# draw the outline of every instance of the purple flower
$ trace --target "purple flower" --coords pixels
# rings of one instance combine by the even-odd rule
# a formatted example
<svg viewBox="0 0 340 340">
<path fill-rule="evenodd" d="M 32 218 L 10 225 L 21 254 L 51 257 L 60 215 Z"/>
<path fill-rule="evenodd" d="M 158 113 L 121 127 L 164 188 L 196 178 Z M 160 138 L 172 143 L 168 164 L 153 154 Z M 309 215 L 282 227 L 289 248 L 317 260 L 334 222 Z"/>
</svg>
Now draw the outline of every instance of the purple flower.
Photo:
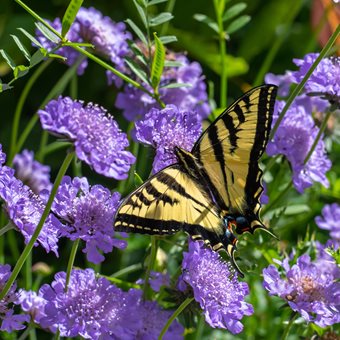
<svg viewBox="0 0 340 340">
<path fill-rule="evenodd" d="M 333 204 L 325 205 L 323 209 L 322 210 L 322 215 L 324 216 L 319 216 L 315 218 L 315 221 L 319 228 L 323 229 L 328 230 L 330 231 L 330 235 L 333 239 L 338 240 L 340 241 L 340 205 L 339 205 L 335 203 Z"/>
<path fill-rule="evenodd" d="M 340 279 L 340 272 L 335 263 L 321 259 L 311 262 L 309 255 L 305 254 L 297 258 L 297 264 L 290 267 L 286 258 L 281 264 L 283 275 L 281 275 L 278 269 L 273 265 L 263 270 L 264 281 L 263 284 L 264 288 L 268 290 L 270 295 L 276 295 L 287 301 L 290 307 L 297 312 L 308 322 L 312 322 L 321 327 L 325 327 L 340 322 L 340 283 L 336 281 Z M 331 266 L 334 269 L 330 270 Z"/>
<path fill-rule="evenodd" d="M 150 286 L 155 292 L 159 292 L 162 286 L 169 286 L 170 284 L 170 278 L 168 273 L 164 274 L 159 272 L 151 271 L 150 274 L 149 281 L 148 281 Z M 140 279 L 135 283 L 140 284 L 144 284 L 144 279 Z"/>
<path fill-rule="evenodd" d="M 156 148 L 156 155 L 153 164 L 153 170 L 156 172 L 167 166 L 177 161 L 174 151 L 174 147 L 177 146 L 189 151 L 191 150 L 195 142 L 201 134 L 201 119 L 196 113 L 179 109 L 173 105 L 168 105 L 167 107 L 161 110 L 154 108 L 149 111 L 143 120 L 136 122 L 136 137 L 141 142 L 151 145 Z"/>
<path fill-rule="evenodd" d="M 4 165 L 0 170 L 0 198 L 3 202 L 3 207 L 11 221 L 23 235 L 25 239 L 25 243 L 28 243 L 36 228 L 40 220 L 45 207 L 45 203 L 40 196 L 34 194 L 30 188 L 14 177 L 14 170 Z M 58 248 L 57 244 L 58 240 L 58 234 L 61 224 L 54 215 L 50 214 L 47 218 L 34 246 L 38 246 L 38 242 L 42 245 L 47 252 L 53 251 L 58 257 Z"/>
<path fill-rule="evenodd" d="M 84 270 L 72 270 L 70 280 L 66 293 L 65 288 L 66 273 L 60 272 L 55 275 L 55 279 L 50 285 L 46 284 L 41 287 L 39 293 L 46 301 L 44 312 L 47 316 L 40 318 L 40 324 L 45 328 L 49 328 L 54 327 L 59 330 L 61 336 L 69 337 L 80 336 L 86 338 L 97 339 L 101 338 L 106 339 L 135 339 L 135 334 L 142 325 L 136 306 L 136 301 L 140 294 L 136 297 L 136 292 L 124 292 L 110 283 L 106 278 L 96 278 L 95 272 L 91 269 Z"/>
<path fill-rule="evenodd" d="M 253 307 L 248 303 L 244 301 L 245 296 L 249 294 L 249 289 L 247 283 L 238 281 L 238 277 L 236 273 L 229 264 L 222 261 L 218 253 L 204 247 L 201 243 L 197 242 L 189 241 L 189 252 L 185 252 L 182 265 L 183 273 L 180 278 L 179 285 L 180 290 L 184 290 L 187 283 L 192 287 L 195 300 L 199 303 L 204 312 L 207 323 L 212 327 L 223 328 L 228 329 L 232 334 L 241 333 L 243 326 L 240 321 L 244 315 L 251 315 L 253 312 Z"/>
<path fill-rule="evenodd" d="M 6 160 L 6 155 L 2 150 L 2 146 L 0 143 L 0 170 L 2 166 L 5 162 Z"/>
<path fill-rule="evenodd" d="M 276 75 L 272 73 L 268 73 L 265 77 L 265 82 L 266 84 L 270 84 L 277 85 L 278 87 L 278 94 L 280 97 L 284 97 L 288 96 L 290 89 L 291 86 L 294 80 L 293 73 L 292 71 L 285 71 L 287 72 L 283 75 Z"/>
<path fill-rule="evenodd" d="M 13 167 L 15 171 L 15 176 L 19 179 L 31 189 L 35 194 L 39 194 L 42 190 L 46 190 L 50 192 L 52 185 L 50 181 L 50 167 L 42 164 L 35 160 L 33 151 L 24 150 L 21 154 L 16 155 L 13 160 Z"/>
<path fill-rule="evenodd" d="M 323 58 L 318 65 L 308 80 L 305 86 L 305 92 L 310 93 L 315 92 L 324 94 L 325 98 L 331 101 L 335 102 L 340 103 L 340 57 L 332 57 L 330 58 Z M 306 55 L 305 55 L 303 59 L 293 59 L 293 62 L 299 67 L 298 71 L 293 72 L 293 77 L 296 83 L 300 82 L 318 57 L 318 53 L 311 53 Z"/>
<path fill-rule="evenodd" d="M 162 76 L 159 90 L 160 98 L 165 104 L 175 104 L 180 110 L 187 111 L 196 111 L 202 119 L 206 118 L 209 114 L 211 110 L 208 104 L 208 98 L 201 67 L 197 62 L 190 63 L 186 57 L 182 55 L 178 55 L 170 54 L 175 56 L 175 60 L 181 62 L 182 66 L 175 68 L 166 68 Z M 159 104 L 147 94 L 138 89 L 130 85 L 126 85 L 123 92 L 118 94 L 115 105 L 122 110 L 125 118 L 132 121 L 144 118 L 145 114 L 155 107 L 160 108 Z M 161 87 L 172 83 L 187 83 L 191 85 L 190 87 L 168 88 Z M 147 84 L 143 85 L 148 88 Z"/>
<path fill-rule="evenodd" d="M 319 182 L 326 187 L 330 185 L 325 175 L 331 166 L 331 162 L 326 156 L 324 143 L 321 138 L 308 161 L 305 165 L 303 163 L 318 133 L 318 128 L 316 127 L 310 114 L 306 113 L 304 106 L 292 105 L 288 110 L 279 127 L 275 135 L 273 140 L 268 143 L 267 151 L 268 155 L 272 156 L 278 154 L 283 154 L 291 164 L 293 172 L 293 184 L 298 191 L 302 192 L 313 184 L 313 182 Z M 282 109 L 285 103 L 282 101 L 277 101 L 274 114 L 273 125 L 276 121 L 279 113 Z"/>
<path fill-rule="evenodd" d="M 125 241 L 114 238 L 114 231 L 112 226 L 115 212 L 119 204 L 120 194 L 116 192 L 111 194 L 109 190 L 100 185 L 90 186 L 86 178 L 74 178 L 72 181 L 70 177 L 66 176 L 59 187 L 52 208 L 53 213 L 60 218 L 64 223 L 60 230 L 60 234 L 73 240 L 80 239 L 86 242 L 86 246 L 84 251 L 87 255 L 88 260 L 94 263 L 99 263 L 103 261 L 105 257 L 98 251 L 101 250 L 105 253 L 111 252 L 114 247 L 123 248 L 127 246 Z"/>
<path fill-rule="evenodd" d="M 126 179 L 130 168 L 131 164 L 135 162 L 135 158 L 130 152 L 125 150 L 129 143 L 126 134 L 121 131 L 116 121 L 111 117 L 107 115 L 105 109 L 94 104 L 90 103 L 85 106 L 84 102 L 74 101 L 68 97 L 60 97 L 56 100 L 52 100 L 46 105 L 45 109 L 38 111 L 43 128 L 57 135 L 68 139 L 74 143 L 76 153 L 78 158 L 84 161 L 88 164 L 98 173 L 108 177 L 112 177 L 116 179 Z"/>
<path fill-rule="evenodd" d="M 0 300 L 0 315 L 1 325 L 0 330 L 2 331 L 11 332 L 15 330 L 20 330 L 26 327 L 22 324 L 25 322 L 29 322 L 29 316 L 23 315 L 14 314 L 13 305 L 17 301 L 18 297 L 18 293 L 16 291 L 16 283 L 13 283 L 7 294 L 4 298 Z M 4 265 L 0 264 L 0 292 L 3 289 L 11 274 L 11 270 L 9 265 Z"/>
</svg>

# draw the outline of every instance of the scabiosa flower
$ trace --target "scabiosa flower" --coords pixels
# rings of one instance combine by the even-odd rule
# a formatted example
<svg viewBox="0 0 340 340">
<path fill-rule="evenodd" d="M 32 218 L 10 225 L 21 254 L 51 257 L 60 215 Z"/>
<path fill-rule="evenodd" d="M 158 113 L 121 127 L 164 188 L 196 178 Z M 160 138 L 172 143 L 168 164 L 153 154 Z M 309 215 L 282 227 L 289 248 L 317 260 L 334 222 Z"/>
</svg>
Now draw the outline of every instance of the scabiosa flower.
<svg viewBox="0 0 340 340">
<path fill-rule="evenodd" d="M 19 179 L 25 184 L 30 187 L 35 194 L 39 194 L 42 190 L 46 190 L 50 192 L 52 185 L 50 181 L 50 167 L 42 164 L 35 160 L 33 151 L 23 150 L 21 154 L 16 155 L 13 160 L 13 167 L 15 171 L 15 176 Z"/>
<path fill-rule="evenodd" d="M 72 270 L 70 280 L 67 291 L 65 292 L 66 273 L 60 272 L 55 275 L 55 279 L 50 285 L 46 284 L 41 287 L 39 294 L 47 301 L 43 312 L 47 315 L 40 320 L 41 327 L 48 328 L 54 327 L 60 331 L 60 335 L 67 337 L 80 336 L 86 338 L 97 339 L 101 338 L 106 339 L 135 339 L 135 334 L 142 325 L 135 303 L 137 298 L 135 292 L 126 293 L 110 283 L 106 278 L 96 278 L 95 272 L 91 269 L 84 270 Z"/>
<path fill-rule="evenodd" d="M 277 85 L 278 87 L 278 94 L 280 97 L 284 97 L 288 96 L 290 89 L 291 86 L 294 80 L 293 73 L 292 71 L 285 71 L 287 72 L 283 75 L 276 75 L 272 73 L 270 73 L 266 74 L 265 78 L 265 82 L 266 84 L 270 84 Z"/>
<path fill-rule="evenodd" d="M 323 229 L 328 230 L 330 231 L 330 235 L 333 239 L 338 240 L 340 241 L 340 205 L 339 205 L 335 203 L 333 204 L 325 205 L 323 209 L 322 210 L 322 215 L 324 216 L 319 216 L 315 218 L 315 221 L 319 228 Z"/>
<path fill-rule="evenodd" d="M 86 242 L 86 246 L 84 251 L 87 255 L 88 260 L 94 263 L 99 263 L 103 261 L 105 257 L 98 251 L 101 250 L 105 253 L 111 252 L 114 246 L 120 248 L 126 247 L 125 241 L 114 238 L 114 231 L 112 226 L 115 213 L 119 203 L 120 194 L 116 192 L 111 194 L 109 190 L 100 185 L 90 186 L 86 178 L 74 178 L 73 181 L 70 177 L 65 176 L 60 185 L 53 204 L 52 210 L 64 223 L 60 230 L 60 235 L 70 238 L 72 240 L 80 239 Z"/>
<path fill-rule="evenodd" d="M 11 221 L 22 234 L 25 239 L 25 243 L 28 243 L 36 228 L 39 222 L 45 207 L 45 204 L 41 197 L 33 193 L 31 189 L 16 178 L 14 176 L 14 170 L 4 165 L 0 170 L 0 198 L 3 202 L 2 208 L 3 207 Z M 57 244 L 58 240 L 58 234 L 61 224 L 54 215 L 50 214 L 47 218 L 35 244 L 37 247 L 39 242 L 47 252 L 53 251 L 58 257 L 58 248 Z"/>
<path fill-rule="evenodd" d="M 29 322 L 29 316 L 23 315 L 14 314 L 13 305 L 18 299 L 18 294 L 16 291 L 16 283 L 14 283 L 7 294 L 0 302 L 0 315 L 1 325 L 0 330 L 4 331 L 9 332 L 16 330 L 24 329 L 26 327 L 22 324 L 25 322 Z M 3 289 L 11 274 L 11 270 L 9 265 L 4 265 L 0 264 L 0 291 Z"/>
<path fill-rule="evenodd" d="M 38 111 L 43 128 L 54 134 L 68 139 L 74 143 L 76 153 L 78 158 L 82 160 L 92 167 L 96 172 L 105 176 L 117 179 L 126 179 L 131 164 L 135 162 L 135 158 L 130 152 L 125 150 L 129 143 L 126 134 L 121 131 L 117 123 L 112 117 L 108 116 L 105 109 L 97 105 L 90 103 L 86 105 L 80 101 L 74 101 L 68 97 L 60 97 L 56 100 L 51 100 L 44 109 Z"/>
<path fill-rule="evenodd" d="M 206 248 L 199 242 L 189 241 L 189 252 L 184 253 L 182 266 L 183 272 L 179 280 L 179 289 L 184 291 L 187 284 L 192 287 L 195 300 L 199 303 L 204 312 L 206 321 L 211 327 L 228 329 L 232 334 L 241 333 L 243 326 L 240 321 L 244 315 L 251 315 L 253 312 L 253 306 L 243 300 L 249 293 L 248 285 L 244 282 L 239 282 L 236 272 L 232 269 L 230 265 L 222 261 L 218 253 Z"/>
<path fill-rule="evenodd" d="M 150 286 L 155 292 L 159 292 L 162 286 L 169 286 L 170 284 L 170 278 L 168 273 L 164 274 L 160 272 L 151 271 L 150 274 L 149 280 L 148 282 Z M 140 279 L 135 283 L 140 284 L 144 284 L 144 279 Z"/>
<path fill-rule="evenodd" d="M 264 288 L 268 290 L 270 295 L 276 295 L 287 301 L 290 307 L 297 312 L 308 322 L 312 322 L 321 327 L 325 327 L 340 322 L 340 283 L 335 281 L 340 279 L 339 270 L 329 270 L 329 265 L 325 266 L 325 260 L 312 262 L 308 254 L 304 254 L 297 259 L 297 264 L 290 267 L 287 259 L 279 263 L 282 268 L 282 276 L 276 266 L 272 265 L 263 270 L 264 281 L 263 284 Z M 333 269 L 336 269 L 336 265 L 333 261 Z"/>
<path fill-rule="evenodd" d="M 304 165 L 303 163 L 318 133 L 318 129 L 315 125 L 311 116 L 306 113 L 304 106 L 293 105 L 288 110 L 279 127 L 275 135 L 273 140 L 268 143 L 267 152 L 270 156 L 278 154 L 283 154 L 291 164 L 293 172 L 293 184 L 298 191 L 302 192 L 313 184 L 313 182 L 319 182 L 326 187 L 330 186 L 325 174 L 331 167 L 331 161 L 326 157 L 324 142 L 320 139 L 308 162 Z M 273 119 L 273 125 L 276 121 L 279 113 L 282 109 L 285 103 L 282 101 L 277 101 Z"/>
<path fill-rule="evenodd" d="M 174 105 L 168 105 L 167 107 L 161 110 L 154 108 L 149 111 L 143 120 L 136 122 L 136 138 L 141 142 L 151 145 L 156 148 L 156 155 L 153 164 L 153 170 L 156 172 L 167 166 L 176 162 L 176 157 L 174 151 L 174 147 L 177 146 L 189 151 L 191 150 L 195 142 L 201 133 L 201 119 L 196 113 L 179 109 Z"/>
<path fill-rule="evenodd" d="M 175 55 L 175 60 L 181 62 L 182 66 L 175 68 L 166 68 L 161 79 L 159 92 L 161 100 L 166 104 L 174 104 L 181 110 L 188 111 L 195 110 L 202 119 L 207 117 L 210 112 L 210 108 L 208 104 L 208 98 L 201 67 L 197 62 L 190 63 L 188 59 L 182 55 Z M 123 92 L 119 93 L 115 102 L 116 107 L 122 109 L 125 118 L 131 121 L 143 118 L 150 109 L 155 107 L 160 108 L 158 103 L 147 94 L 138 89 L 130 85 L 126 85 Z M 187 83 L 191 85 L 190 87 L 168 88 L 161 87 L 172 83 Z M 148 84 L 143 85 L 148 88 Z"/>
</svg>

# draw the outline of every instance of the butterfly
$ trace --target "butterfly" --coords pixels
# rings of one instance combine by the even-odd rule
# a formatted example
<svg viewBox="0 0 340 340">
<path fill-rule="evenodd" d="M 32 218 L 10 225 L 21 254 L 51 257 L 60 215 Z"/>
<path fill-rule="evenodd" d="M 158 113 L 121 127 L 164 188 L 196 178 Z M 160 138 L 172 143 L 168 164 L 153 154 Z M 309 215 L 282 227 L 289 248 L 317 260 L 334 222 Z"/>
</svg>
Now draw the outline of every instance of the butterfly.
<svg viewBox="0 0 340 340">
<path fill-rule="evenodd" d="M 193 240 L 202 240 L 215 251 L 226 251 L 238 272 L 243 276 L 234 259 L 237 241 L 234 231 L 238 234 L 246 232 L 254 233 L 257 228 L 268 230 L 259 218 L 261 206 L 259 199 L 263 190 L 261 183 L 262 172 L 258 163 L 265 150 L 270 133 L 277 87 L 273 85 L 263 85 L 250 90 L 232 104 L 205 130 L 189 152 L 179 147 L 174 147 L 177 163 L 167 167 L 155 174 L 123 200 L 115 215 L 114 227 L 116 231 L 158 235 L 172 234 L 182 230 L 189 234 Z"/>
</svg>

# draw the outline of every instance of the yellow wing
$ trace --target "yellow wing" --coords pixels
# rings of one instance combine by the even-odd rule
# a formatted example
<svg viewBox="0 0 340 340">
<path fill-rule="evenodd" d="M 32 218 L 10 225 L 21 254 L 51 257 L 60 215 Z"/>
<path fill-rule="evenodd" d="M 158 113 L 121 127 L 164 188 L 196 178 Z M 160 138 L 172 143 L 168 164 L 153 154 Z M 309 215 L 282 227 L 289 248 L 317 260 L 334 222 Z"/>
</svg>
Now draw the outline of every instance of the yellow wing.
<svg viewBox="0 0 340 340">
<path fill-rule="evenodd" d="M 171 234 L 183 229 L 195 240 L 201 239 L 215 250 L 225 249 L 232 258 L 235 249 L 236 241 L 231 245 L 224 237 L 226 229 L 219 214 L 219 210 L 209 197 L 209 195 L 201 186 L 197 181 L 181 170 L 180 166 L 177 164 L 166 168 L 156 174 L 148 180 L 125 199 L 118 210 L 115 217 L 114 227 L 116 231 L 144 233 L 147 234 Z"/>
<path fill-rule="evenodd" d="M 265 85 L 250 90 L 234 103 L 211 124 L 196 143 L 192 151 L 193 155 L 201 162 L 210 189 L 219 207 L 227 215 L 244 216 L 248 222 L 246 226 L 237 226 L 236 232 L 240 233 L 247 231 L 253 232 L 258 227 L 264 227 L 259 217 L 260 205 L 259 199 L 263 189 L 261 182 L 262 172 L 259 167 L 258 162 L 266 147 L 270 131 L 277 88 L 272 85 Z"/>
</svg>

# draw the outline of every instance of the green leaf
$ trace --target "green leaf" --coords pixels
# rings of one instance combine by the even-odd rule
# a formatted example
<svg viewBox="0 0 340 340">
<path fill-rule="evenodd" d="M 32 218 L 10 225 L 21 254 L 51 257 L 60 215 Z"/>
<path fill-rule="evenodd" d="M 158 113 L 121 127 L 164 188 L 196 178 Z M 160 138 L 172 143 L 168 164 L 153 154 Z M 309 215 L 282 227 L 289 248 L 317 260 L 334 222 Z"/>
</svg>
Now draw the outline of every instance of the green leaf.
<svg viewBox="0 0 340 340">
<path fill-rule="evenodd" d="M 137 44 L 132 41 L 128 41 L 128 44 L 130 48 L 133 52 L 138 60 L 142 62 L 143 64 L 147 66 L 148 62 L 145 56 L 140 48 Z"/>
<path fill-rule="evenodd" d="M 212 19 L 207 16 L 203 14 L 195 14 L 194 17 L 194 19 L 200 22 L 202 22 L 206 24 L 206 25 L 212 29 L 217 33 L 219 33 L 219 31 L 218 24 L 212 20 Z"/>
<path fill-rule="evenodd" d="M 142 69 L 140 65 L 138 64 L 132 59 L 128 57 L 126 57 L 125 60 L 125 62 L 129 67 L 135 74 L 137 77 L 141 79 L 144 83 L 149 84 L 150 82 L 148 81 L 146 72 Z"/>
<path fill-rule="evenodd" d="M 148 2 L 148 6 L 150 6 L 165 2 L 169 1 L 167 0 L 150 0 L 152 1 Z"/>
<path fill-rule="evenodd" d="M 23 54 L 25 58 L 29 61 L 30 61 L 31 56 L 27 49 L 26 48 L 17 36 L 13 35 L 11 35 L 11 36 L 18 47 Z"/>
<path fill-rule="evenodd" d="M 146 29 L 147 27 L 148 29 L 148 24 L 146 16 L 145 11 L 146 6 L 144 1 L 138 0 L 133 0 L 134 3 L 136 7 L 140 17 Z M 142 5 L 140 4 L 141 2 L 142 4 Z"/>
<path fill-rule="evenodd" d="M 286 207 L 285 211 L 285 215 L 295 215 L 304 213 L 312 211 L 311 210 L 311 209 L 308 205 L 304 204 L 298 204 L 294 205 L 290 205 Z"/>
<path fill-rule="evenodd" d="M 231 22 L 231 23 L 226 29 L 227 34 L 229 34 L 229 35 L 239 30 L 251 20 L 251 17 L 247 15 L 243 15 Z"/>
<path fill-rule="evenodd" d="M 186 87 L 188 88 L 192 87 L 192 84 L 188 83 L 172 83 L 159 87 L 163 89 L 165 88 L 167 89 L 176 88 Z"/>
<path fill-rule="evenodd" d="M 42 61 L 46 56 L 47 51 L 44 49 L 38 49 L 32 56 L 30 60 L 30 67 L 32 67 L 36 65 Z"/>
<path fill-rule="evenodd" d="M 29 67 L 27 67 L 23 65 L 18 65 L 18 67 L 17 65 L 13 71 L 14 78 L 17 79 L 24 76 L 25 75 L 29 72 Z"/>
<path fill-rule="evenodd" d="M 180 61 L 165 60 L 164 67 L 179 67 L 183 66 L 183 63 L 179 62 Z"/>
<path fill-rule="evenodd" d="M 0 93 L 7 90 L 12 89 L 13 87 L 5 83 L 1 83 L 0 81 Z"/>
<path fill-rule="evenodd" d="M 173 17 L 172 13 L 168 12 L 163 12 L 161 13 L 155 17 L 151 19 L 150 20 L 149 25 L 153 27 L 164 23 L 172 19 Z"/>
<path fill-rule="evenodd" d="M 83 2 L 83 0 L 71 0 L 68 6 L 62 19 L 62 31 L 61 33 L 63 37 L 65 37 L 70 28 L 73 23 L 80 8 Z"/>
<path fill-rule="evenodd" d="M 135 182 L 134 180 L 136 187 L 139 187 L 144 182 L 140 175 L 135 171 L 134 170 L 134 174 L 135 178 L 134 176 Z"/>
<path fill-rule="evenodd" d="M 16 65 L 13 60 L 5 51 L 6 50 L 0 49 L 0 55 L 4 58 L 6 62 L 10 67 L 13 71 L 15 69 Z"/>
<path fill-rule="evenodd" d="M 160 82 L 163 71 L 165 59 L 165 49 L 161 41 L 157 36 L 155 32 L 154 34 L 155 50 L 152 63 L 151 70 L 151 83 L 153 88 L 156 90 Z"/>
<path fill-rule="evenodd" d="M 41 23 L 39 22 L 35 23 L 35 24 L 39 31 L 49 40 L 55 43 L 56 44 L 60 43 L 60 38 L 51 31 L 45 26 Z"/>
<path fill-rule="evenodd" d="M 225 21 L 229 20 L 233 18 L 242 12 L 247 6 L 247 4 L 242 2 L 237 4 L 236 4 L 228 9 L 224 14 L 222 20 Z"/>
<path fill-rule="evenodd" d="M 136 0 L 137 4 L 143 8 L 147 8 L 148 4 L 147 0 Z"/>
<path fill-rule="evenodd" d="M 140 29 L 132 20 L 128 19 L 124 21 L 131 27 L 131 28 L 140 40 L 142 41 L 144 45 L 148 45 L 147 41 L 143 33 Z"/>
<path fill-rule="evenodd" d="M 175 42 L 177 41 L 177 37 L 173 35 L 169 35 L 160 37 L 159 38 L 163 44 L 164 45 L 170 43 Z"/>
<path fill-rule="evenodd" d="M 29 33 L 24 29 L 22 28 L 16 28 L 19 30 L 29 39 L 32 43 L 41 48 L 43 48 L 43 47 L 38 40 Z"/>
</svg>

